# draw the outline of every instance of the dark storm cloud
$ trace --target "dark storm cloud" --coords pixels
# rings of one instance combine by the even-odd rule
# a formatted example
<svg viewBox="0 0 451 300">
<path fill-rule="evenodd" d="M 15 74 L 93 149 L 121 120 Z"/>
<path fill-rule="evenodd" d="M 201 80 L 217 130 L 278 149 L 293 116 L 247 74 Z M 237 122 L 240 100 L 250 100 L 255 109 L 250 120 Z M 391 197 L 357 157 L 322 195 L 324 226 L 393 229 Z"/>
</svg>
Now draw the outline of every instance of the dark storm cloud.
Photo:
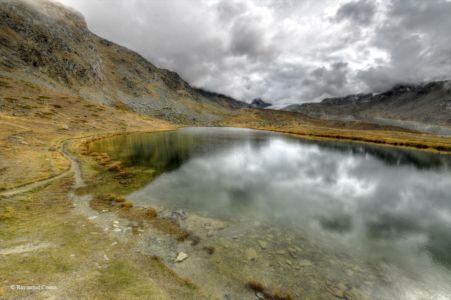
<svg viewBox="0 0 451 300">
<path fill-rule="evenodd" d="M 360 1 L 350 2 L 343 5 L 339 8 L 336 14 L 336 20 L 338 21 L 349 20 L 358 24 L 365 25 L 369 25 L 373 20 L 374 16 L 376 12 L 376 5 L 374 1 L 366 0 L 358 0 Z"/>
<path fill-rule="evenodd" d="M 171 69 L 177 72 L 191 84 L 233 96 L 246 101 L 259 97 L 276 104 L 316 101 L 328 96 L 340 96 L 355 92 L 380 91 L 399 83 L 408 83 L 445 78 L 451 73 L 451 2 L 444 0 L 379 0 L 325 1 L 301 0 L 187 0 L 157 1 L 135 0 L 59 0 L 77 9 L 86 16 L 90 29 L 100 35 L 137 51 L 158 66 Z"/>
</svg>

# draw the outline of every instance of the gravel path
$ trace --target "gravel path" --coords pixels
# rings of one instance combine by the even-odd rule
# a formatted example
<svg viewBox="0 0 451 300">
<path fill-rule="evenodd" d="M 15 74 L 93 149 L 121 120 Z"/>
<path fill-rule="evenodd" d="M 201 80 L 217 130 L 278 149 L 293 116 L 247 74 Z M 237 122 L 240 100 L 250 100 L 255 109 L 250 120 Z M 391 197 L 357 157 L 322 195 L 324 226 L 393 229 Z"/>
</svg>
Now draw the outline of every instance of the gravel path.
<svg viewBox="0 0 451 300">
<path fill-rule="evenodd" d="M 64 177 L 71 173 L 74 173 L 75 182 L 74 187 L 79 187 L 85 184 L 84 183 L 81 175 L 80 166 L 78 160 L 71 154 L 67 150 L 67 144 L 69 140 L 67 140 L 62 143 L 61 147 L 61 151 L 65 157 L 69 160 L 71 165 L 69 169 L 59 174 L 46 179 L 41 180 L 37 181 L 15 188 L 3 191 L 0 192 L 0 196 L 7 197 L 13 196 L 19 194 L 25 193 L 42 186 L 44 186 L 54 181 Z"/>
</svg>

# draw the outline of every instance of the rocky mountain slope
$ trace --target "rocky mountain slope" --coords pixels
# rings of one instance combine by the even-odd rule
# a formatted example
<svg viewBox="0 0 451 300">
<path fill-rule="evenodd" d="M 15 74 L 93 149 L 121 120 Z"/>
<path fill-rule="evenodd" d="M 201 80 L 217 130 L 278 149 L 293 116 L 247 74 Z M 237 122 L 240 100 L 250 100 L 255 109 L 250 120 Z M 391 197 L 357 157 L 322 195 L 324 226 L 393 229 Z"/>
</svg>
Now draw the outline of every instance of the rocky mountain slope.
<svg viewBox="0 0 451 300">
<path fill-rule="evenodd" d="M 176 73 L 156 67 L 137 53 L 97 36 L 90 32 L 82 15 L 60 4 L 46 0 L 0 0 L 0 75 L 7 78 L 25 80 L 38 85 L 79 96 L 97 104 L 118 107 L 135 112 L 166 119 L 177 123 L 198 124 L 211 124 L 237 109 L 248 105 L 226 96 L 193 88 Z"/>
<path fill-rule="evenodd" d="M 426 129 L 432 125 L 436 127 L 451 127 L 451 81 L 441 81 L 420 85 L 401 85 L 383 93 L 373 95 L 371 94 L 364 94 L 352 95 L 340 98 L 328 98 L 319 103 L 312 103 L 288 106 L 284 110 L 303 113 L 313 117 L 328 119 L 355 120 L 364 120 L 374 122 L 406 127 L 410 127 L 413 129 Z"/>
</svg>

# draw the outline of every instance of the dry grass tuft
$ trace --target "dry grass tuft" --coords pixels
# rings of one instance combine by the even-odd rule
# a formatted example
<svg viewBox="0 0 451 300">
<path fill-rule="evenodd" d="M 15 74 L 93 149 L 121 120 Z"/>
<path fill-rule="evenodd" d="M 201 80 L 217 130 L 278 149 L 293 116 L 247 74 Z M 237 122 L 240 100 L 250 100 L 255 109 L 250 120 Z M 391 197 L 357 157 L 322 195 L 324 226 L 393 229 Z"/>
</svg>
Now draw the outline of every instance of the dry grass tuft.
<svg viewBox="0 0 451 300">
<path fill-rule="evenodd" d="M 184 241 L 190 237 L 190 233 L 184 229 L 176 222 L 172 219 L 166 218 L 155 218 L 151 223 L 152 226 L 158 230 L 165 233 L 173 236 L 179 241 Z"/>
<path fill-rule="evenodd" d="M 114 210 L 119 207 L 117 205 L 121 205 L 127 201 L 124 197 L 111 193 L 109 194 L 105 194 L 99 195 L 93 198 L 90 202 L 90 207 L 94 209 L 99 211 L 106 210 L 110 211 Z"/>
<path fill-rule="evenodd" d="M 137 222 L 141 227 L 145 223 L 164 233 L 174 236 L 179 241 L 183 241 L 190 237 L 190 233 L 181 227 L 175 220 L 168 218 L 158 218 L 156 210 L 151 208 L 134 207 L 132 202 L 125 199 L 124 197 L 113 194 L 104 194 L 94 197 L 90 202 L 90 207 L 98 211 L 117 211 L 119 216 L 128 220 Z"/>
<path fill-rule="evenodd" d="M 9 206 L 4 207 L 2 214 L 1 212 L 0 215 L 0 221 L 10 220 L 14 218 L 16 214 L 16 210 L 13 207 Z"/>
<path fill-rule="evenodd" d="M 119 172 L 124 172 L 122 165 L 122 162 L 118 161 L 113 161 L 107 168 L 107 170 L 111 172 L 116 172 L 121 173 Z"/>
<path fill-rule="evenodd" d="M 126 201 L 121 204 L 121 208 L 127 209 L 128 210 L 132 208 L 133 208 L 134 205 L 133 204 L 131 201 Z"/>
</svg>

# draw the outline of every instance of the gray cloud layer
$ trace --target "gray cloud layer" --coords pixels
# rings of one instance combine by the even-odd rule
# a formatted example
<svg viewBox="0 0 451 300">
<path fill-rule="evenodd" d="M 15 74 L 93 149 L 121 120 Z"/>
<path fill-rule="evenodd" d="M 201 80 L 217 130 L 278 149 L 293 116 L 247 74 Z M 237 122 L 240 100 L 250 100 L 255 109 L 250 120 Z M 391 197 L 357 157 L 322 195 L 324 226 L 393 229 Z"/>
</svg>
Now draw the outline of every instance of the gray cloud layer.
<svg viewBox="0 0 451 300">
<path fill-rule="evenodd" d="M 339 96 L 357 92 L 378 92 L 400 83 L 414 83 L 451 77 L 451 2 L 447 0 L 357 0 L 348 1 L 280 0 L 172 0 L 164 1 L 128 0 L 58 0 L 81 11 L 86 17 L 91 30 L 104 37 L 137 51 L 158 66 L 174 70 L 192 84 L 246 100 L 259 97 L 279 105 L 289 103 L 316 101 L 328 96 Z"/>
</svg>

